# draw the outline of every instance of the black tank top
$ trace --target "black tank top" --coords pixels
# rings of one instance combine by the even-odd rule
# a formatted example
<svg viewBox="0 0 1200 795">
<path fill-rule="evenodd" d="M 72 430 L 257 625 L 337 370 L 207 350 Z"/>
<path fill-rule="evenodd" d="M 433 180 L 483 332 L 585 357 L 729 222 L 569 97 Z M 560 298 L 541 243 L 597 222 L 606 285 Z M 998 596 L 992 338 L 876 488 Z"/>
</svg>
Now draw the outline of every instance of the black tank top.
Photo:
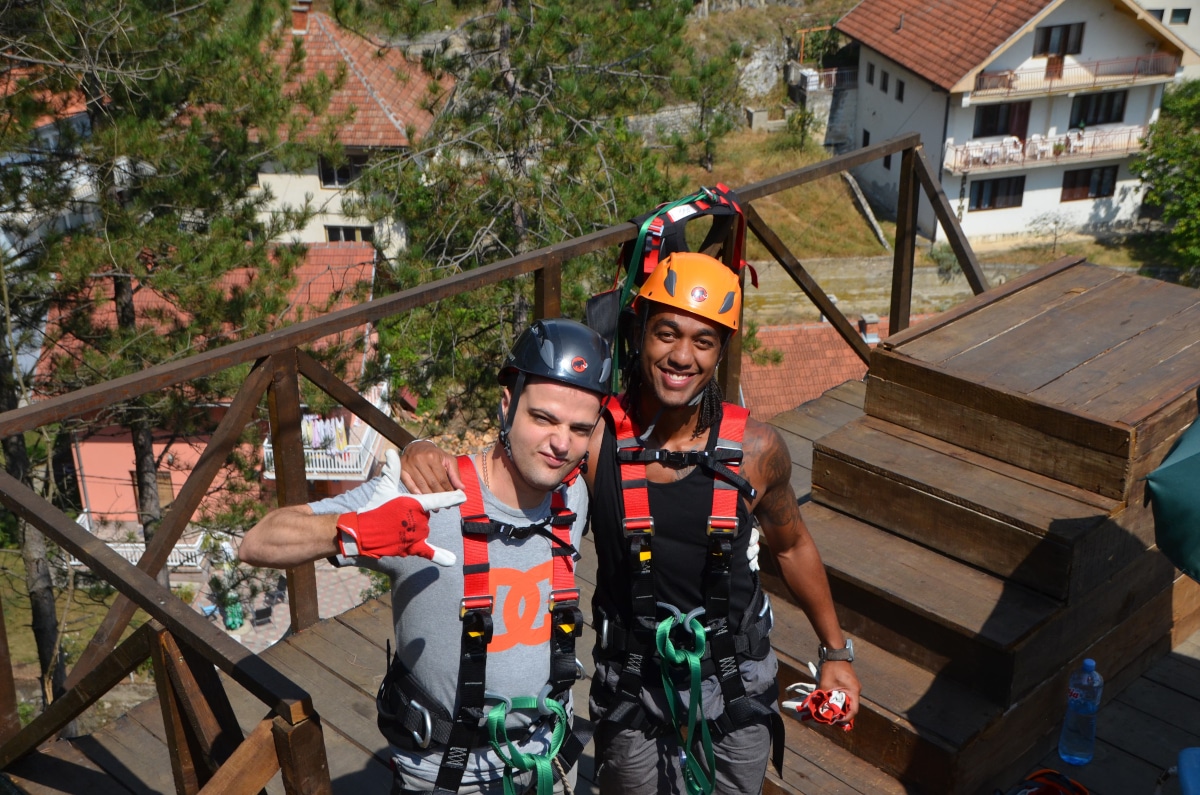
<svg viewBox="0 0 1200 795">
<path fill-rule="evenodd" d="M 704 605 L 708 558 L 707 521 L 712 509 L 713 475 L 698 465 L 682 480 L 669 483 L 648 483 L 648 496 L 656 527 L 651 548 L 656 601 L 671 604 L 684 613 Z M 596 468 L 591 510 L 591 522 L 598 562 L 597 584 L 592 605 L 610 614 L 617 613 L 625 626 L 630 626 L 631 590 L 629 545 L 622 532 L 623 509 L 614 433 L 611 421 L 606 415 L 604 436 L 599 459 L 593 463 Z M 743 500 L 738 498 L 739 529 L 732 544 L 730 626 L 737 628 L 755 593 L 755 579 L 746 559 L 750 530 L 750 516 Z M 706 448 L 714 449 L 719 433 L 712 429 Z M 657 618 L 661 620 L 670 614 L 660 608 Z"/>
</svg>

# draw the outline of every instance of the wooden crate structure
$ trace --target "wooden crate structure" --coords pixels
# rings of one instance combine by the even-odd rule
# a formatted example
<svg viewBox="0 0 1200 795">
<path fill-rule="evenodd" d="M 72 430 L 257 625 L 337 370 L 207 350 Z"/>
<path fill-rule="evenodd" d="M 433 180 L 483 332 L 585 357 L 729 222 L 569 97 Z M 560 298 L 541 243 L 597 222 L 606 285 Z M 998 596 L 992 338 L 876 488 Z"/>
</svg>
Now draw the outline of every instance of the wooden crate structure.
<svg viewBox="0 0 1200 795">
<path fill-rule="evenodd" d="M 873 351 L 866 385 L 865 414 L 818 440 L 813 448 L 812 501 L 801 507 L 825 562 L 841 620 L 858 644 L 865 705 L 855 732 L 829 735 L 883 769 L 933 794 L 987 791 L 1048 750 L 1062 717 L 1066 677 L 1084 656 L 1093 656 L 1110 683 L 1109 697 L 1200 624 L 1200 586 L 1179 574 L 1153 546 L 1153 524 L 1142 480 L 1196 416 L 1200 369 L 1200 291 L 1065 259 L 979 296 L 936 319 L 894 335 Z M 811 633 L 799 623 L 782 629 L 795 639 L 778 644 L 786 674 L 799 678 Z"/>
</svg>

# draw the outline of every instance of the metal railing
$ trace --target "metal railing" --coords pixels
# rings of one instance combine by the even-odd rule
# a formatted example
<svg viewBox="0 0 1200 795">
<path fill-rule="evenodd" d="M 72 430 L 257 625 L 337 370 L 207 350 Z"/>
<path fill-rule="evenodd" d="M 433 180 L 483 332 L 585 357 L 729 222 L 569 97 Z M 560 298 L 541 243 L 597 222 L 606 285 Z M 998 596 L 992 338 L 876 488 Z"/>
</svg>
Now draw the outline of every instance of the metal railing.
<svg viewBox="0 0 1200 795">
<path fill-rule="evenodd" d="M 165 724 L 184 733 L 171 739 L 178 791 L 193 791 L 180 771 L 206 779 L 206 792 L 244 775 L 242 791 L 259 789 L 259 777 L 284 769 L 284 782 L 303 781 L 307 792 L 331 792 L 320 723 L 307 693 L 160 586 L 153 577 L 164 565 L 264 398 L 268 407 L 278 503 L 287 507 L 308 501 L 307 464 L 301 429 L 303 414 L 299 378 L 305 378 L 393 443 L 402 447 L 414 436 L 302 349 L 322 339 L 456 295 L 530 273 L 534 274 L 534 314 L 540 318 L 560 315 L 561 266 L 570 259 L 628 242 L 638 235 L 634 224 L 624 223 L 223 347 L 0 414 L 0 438 L 29 431 L 244 364 L 253 366 L 135 566 L 24 484 L 0 469 L 0 501 L 120 592 L 102 624 L 67 677 L 68 690 L 26 728 L 20 729 L 8 644 L 0 620 L 0 768 L 45 742 L 148 657 L 153 659 L 160 688 L 184 681 L 198 684 L 160 698 Z M 916 243 L 918 191 L 924 189 L 975 294 L 988 286 L 916 134 L 908 134 L 737 189 L 749 229 L 864 362 L 871 356 L 867 342 L 754 208 L 759 199 L 901 153 L 890 321 L 893 334 L 909 325 Z M 227 698 L 213 666 L 271 707 L 272 712 L 245 740 L 237 725 L 222 725 L 220 749 L 210 735 L 198 736 L 192 716 L 202 713 L 219 724 Z M 309 563 L 287 570 L 287 586 L 292 629 L 299 632 L 319 621 L 314 564 Z M 727 395 L 740 393 L 741 335 L 733 336 L 721 377 Z M 117 647 L 137 607 L 154 619 Z M 734 258 L 728 240 L 719 255 Z M 193 748 L 202 749 L 203 761 L 189 757 Z"/>
<path fill-rule="evenodd" d="M 799 69 L 800 78 L 798 84 L 806 91 L 845 89 L 851 89 L 857 87 L 858 79 L 858 69 L 850 67 L 835 68 L 818 70 L 806 68 Z"/>
<path fill-rule="evenodd" d="M 178 543 L 171 550 L 167 559 L 166 566 L 171 570 L 194 571 L 202 570 L 205 555 L 203 538 L 192 543 Z M 107 542 L 108 547 L 132 565 L 136 565 L 144 554 L 147 546 L 140 542 Z M 74 568 L 85 568 L 85 563 L 71 556 L 68 564 Z"/>
<path fill-rule="evenodd" d="M 971 141 L 959 145 L 947 144 L 943 169 L 956 174 L 980 170 L 997 170 L 1056 165 L 1073 161 L 1126 156 L 1138 153 L 1149 128 L 1145 125 L 1111 130 L 1073 131 L 1057 136 L 1031 136 L 1025 140 L 1011 137 L 998 141 Z"/>
<path fill-rule="evenodd" d="M 1110 59 L 1049 63 L 1043 68 L 1030 68 L 980 73 L 976 78 L 972 99 L 1038 94 L 1094 88 L 1101 88 L 1134 83 L 1140 80 L 1160 81 L 1174 76 L 1180 64 L 1180 56 L 1161 52 L 1147 55 Z"/>
</svg>

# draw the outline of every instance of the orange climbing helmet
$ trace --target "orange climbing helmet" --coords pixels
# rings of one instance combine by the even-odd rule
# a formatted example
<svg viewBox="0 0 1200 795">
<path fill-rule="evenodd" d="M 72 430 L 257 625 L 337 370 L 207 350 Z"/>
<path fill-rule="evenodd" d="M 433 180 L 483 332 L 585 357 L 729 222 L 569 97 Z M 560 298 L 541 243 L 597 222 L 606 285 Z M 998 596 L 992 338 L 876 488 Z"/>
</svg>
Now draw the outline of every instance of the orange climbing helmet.
<svg viewBox="0 0 1200 795">
<path fill-rule="evenodd" d="M 675 252 L 661 261 L 642 286 L 634 302 L 635 310 L 647 300 L 693 313 L 734 331 L 738 330 L 742 298 L 742 292 L 738 275 L 721 261 L 703 253 Z"/>
</svg>

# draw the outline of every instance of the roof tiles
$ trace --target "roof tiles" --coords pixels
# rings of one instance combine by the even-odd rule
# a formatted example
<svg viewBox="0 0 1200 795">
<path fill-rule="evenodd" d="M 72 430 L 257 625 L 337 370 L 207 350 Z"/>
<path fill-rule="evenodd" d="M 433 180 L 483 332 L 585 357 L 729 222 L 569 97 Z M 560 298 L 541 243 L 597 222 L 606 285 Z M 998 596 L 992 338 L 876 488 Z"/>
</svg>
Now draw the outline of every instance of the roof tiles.
<svg viewBox="0 0 1200 795">
<path fill-rule="evenodd" d="M 433 124 L 434 114 L 429 110 L 430 84 L 435 82 L 443 95 L 453 87 L 453 79 L 447 75 L 436 80 L 415 63 L 410 62 L 398 48 L 382 48 L 357 34 L 344 30 L 325 14 L 309 10 L 306 15 L 306 28 L 301 36 L 305 53 L 302 80 L 311 80 L 321 73 L 333 80 L 345 66 L 345 81 L 330 97 L 326 115 L 339 115 L 354 110 L 352 121 L 338 128 L 337 138 L 345 146 L 367 148 L 409 146 L 409 129 L 417 136 L 425 134 Z M 279 52 L 280 63 L 287 63 L 291 56 L 292 45 L 290 41 Z M 313 118 L 304 132 L 310 135 L 318 134 L 321 122 Z"/>
<path fill-rule="evenodd" d="M 863 0 L 835 25 L 837 30 L 871 48 L 947 91 L 1007 41 L 1053 0 Z"/>
</svg>

